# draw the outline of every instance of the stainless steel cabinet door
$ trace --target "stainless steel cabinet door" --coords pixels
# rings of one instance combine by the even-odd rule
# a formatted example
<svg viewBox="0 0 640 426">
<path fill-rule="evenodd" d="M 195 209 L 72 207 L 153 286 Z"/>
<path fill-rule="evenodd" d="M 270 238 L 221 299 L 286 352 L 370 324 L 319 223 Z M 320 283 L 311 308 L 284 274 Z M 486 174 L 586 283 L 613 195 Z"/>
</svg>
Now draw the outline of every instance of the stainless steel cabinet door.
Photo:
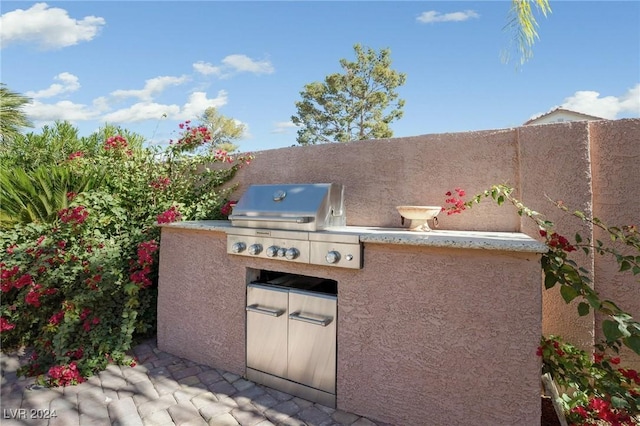
<svg viewBox="0 0 640 426">
<path fill-rule="evenodd" d="M 335 393 L 336 369 L 336 332 L 337 300 L 336 296 L 308 292 L 296 290 L 289 290 L 289 306 L 288 379 L 326 392 Z"/>
<path fill-rule="evenodd" d="M 287 369 L 287 338 L 288 318 L 287 314 L 288 298 L 288 290 L 251 284 L 247 288 L 247 367 L 282 377 L 286 377 Z"/>
</svg>

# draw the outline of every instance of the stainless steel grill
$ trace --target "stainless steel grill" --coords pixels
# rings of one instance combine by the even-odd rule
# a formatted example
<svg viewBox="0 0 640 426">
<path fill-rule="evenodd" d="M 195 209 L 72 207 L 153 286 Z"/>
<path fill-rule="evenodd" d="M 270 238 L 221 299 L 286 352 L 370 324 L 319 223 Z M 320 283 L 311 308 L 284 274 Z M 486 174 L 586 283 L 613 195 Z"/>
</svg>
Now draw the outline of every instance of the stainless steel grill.
<svg viewBox="0 0 640 426">
<path fill-rule="evenodd" d="M 281 185 L 251 185 L 233 209 L 233 213 L 229 218 L 233 226 L 256 228 L 286 229 L 304 231 L 316 231 L 333 226 L 344 226 L 346 222 L 344 213 L 343 198 L 344 189 L 342 185 L 332 184 L 285 184 Z"/>
<path fill-rule="evenodd" d="M 325 279 L 261 270 L 258 280 L 247 283 L 247 375 L 249 379 L 334 408 L 336 403 L 337 282 Z M 227 252 L 232 255 L 266 259 L 276 262 L 288 262 L 357 269 L 362 268 L 362 248 L 358 234 L 347 232 L 344 202 L 344 186 L 337 184 L 314 184 L 253 185 L 249 187 L 238 201 L 230 218 L 232 226 L 227 232 Z"/>
<path fill-rule="evenodd" d="M 346 223 L 344 204 L 344 186 L 337 184 L 330 183 L 312 184 L 253 185 L 248 188 L 233 209 L 233 214 L 229 216 L 233 228 L 227 232 L 227 253 L 237 255 L 284 261 L 358 269 L 362 268 L 362 246 L 357 235 L 340 230 Z"/>
</svg>

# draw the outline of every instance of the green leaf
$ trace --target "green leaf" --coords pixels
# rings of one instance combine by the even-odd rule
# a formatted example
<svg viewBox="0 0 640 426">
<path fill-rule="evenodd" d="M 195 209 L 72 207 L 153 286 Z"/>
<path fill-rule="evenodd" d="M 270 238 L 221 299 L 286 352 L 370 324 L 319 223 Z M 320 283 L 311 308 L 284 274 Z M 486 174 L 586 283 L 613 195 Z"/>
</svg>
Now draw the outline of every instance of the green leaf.
<svg viewBox="0 0 640 426">
<path fill-rule="evenodd" d="M 613 407 L 618 408 L 626 408 L 630 407 L 629 403 L 623 398 L 613 395 L 611 398 L 611 402 Z"/>
<path fill-rule="evenodd" d="M 545 289 L 549 289 L 555 286 L 555 285 L 558 281 L 554 273 L 547 272 L 545 275 L 544 286 L 545 284 Z"/>
<path fill-rule="evenodd" d="M 575 236 L 576 243 L 578 243 L 578 244 L 582 242 L 582 238 L 580 234 L 578 233 L 576 233 Z"/>
<path fill-rule="evenodd" d="M 579 316 L 585 316 L 589 313 L 590 309 L 590 307 L 588 303 L 584 302 L 580 302 L 577 307 Z"/>
<path fill-rule="evenodd" d="M 620 265 L 619 272 L 623 272 L 627 270 L 631 269 L 631 264 L 627 261 L 625 260 L 620 263 Z"/>
<path fill-rule="evenodd" d="M 566 303 L 569 303 L 579 295 L 579 294 L 574 288 L 567 285 L 563 285 L 560 290 L 560 292 L 562 296 Z"/>
<path fill-rule="evenodd" d="M 609 320 L 604 320 L 602 326 L 603 332 L 607 341 L 610 342 L 620 339 L 623 335 L 619 329 L 618 325 L 616 322 Z"/>
<path fill-rule="evenodd" d="M 623 344 L 628 347 L 632 350 L 637 354 L 640 355 L 640 336 L 636 335 L 632 335 L 623 339 Z"/>
<path fill-rule="evenodd" d="M 502 205 L 504 202 L 504 197 L 505 196 L 501 195 L 499 197 L 498 195 L 497 201 L 496 199 L 498 205 Z"/>
</svg>

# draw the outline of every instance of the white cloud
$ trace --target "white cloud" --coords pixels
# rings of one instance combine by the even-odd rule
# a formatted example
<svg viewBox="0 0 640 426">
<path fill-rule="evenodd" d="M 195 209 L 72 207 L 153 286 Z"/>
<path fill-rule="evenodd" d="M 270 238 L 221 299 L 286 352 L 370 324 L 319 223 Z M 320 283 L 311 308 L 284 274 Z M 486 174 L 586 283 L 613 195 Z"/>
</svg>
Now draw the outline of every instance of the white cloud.
<svg viewBox="0 0 640 426">
<path fill-rule="evenodd" d="M 24 109 L 25 114 L 33 121 L 45 121 L 66 120 L 71 122 L 78 121 L 84 121 L 97 119 L 100 113 L 98 109 L 90 107 L 84 104 L 80 104 L 69 101 L 61 101 L 51 104 L 45 104 L 36 100 L 28 104 L 25 104 Z"/>
<path fill-rule="evenodd" d="M 81 87 L 78 80 L 78 77 L 67 72 L 62 72 L 53 79 L 60 81 L 60 84 L 56 83 L 52 84 L 49 88 L 37 91 L 29 91 L 24 94 L 31 99 L 48 98 L 53 97 L 61 94 L 73 92 L 77 90 Z"/>
<path fill-rule="evenodd" d="M 274 123 L 274 129 L 270 132 L 276 134 L 280 134 L 289 133 L 289 130 L 296 128 L 298 128 L 298 126 L 291 121 L 288 121 L 284 122 L 278 122 Z"/>
<path fill-rule="evenodd" d="M 474 18 L 478 18 L 481 16 L 473 10 L 465 10 L 465 11 L 446 13 L 443 14 L 439 12 L 435 11 L 428 11 L 424 12 L 416 18 L 418 22 L 427 24 L 431 23 L 442 22 L 460 22 L 468 20 Z"/>
<path fill-rule="evenodd" d="M 276 70 L 271 63 L 267 60 L 256 61 L 247 56 L 242 54 L 229 55 L 222 59 L 222 65 L 218 66 L 202 61 L 197 62 L 192 65 L 195 71 L 204 75 L 215 75 L 221 78 L 227 78 L 236 73 L 247 72 L 255 74 L 271 74 Z"/>
<path fill-rule="evenodd" d="M 245 55 L 237 54 L 226 56 L 221 62 L 238 72 L 250 72 L 256 74 L 270 74 L 274 72 L 274 68 L 270 62 L 265 60 L 261 61 L 255 61 Z"/>
<path fill-rule="evenodd" d="M 204 61 L 200 61 L 192 65 L 196 72 L 197 72 L 204 75 L 211 75 L 209 74 L 221 75 L 223 70 L 219 67 L 211 65 L 213 64 L 202 62 Z"/>
<path fill-rule="evenodd" d="M 640 116 L 640 84 L 637 84 L 620 97 L 612 96 L 601 97 L 599 92 L 593 91 L 577 91 L 571 96 L 566 98 L 560 107 L 566 109 L 608 119 L 615 119 L 618 115 L 625 114 L 631 114 L 635 116 Z"/>
<path fill-rule="evenodd" d="M 149 102 L 152 101 L 153 97 L 163 92 L 169 86 L 182 84 L 188 81 L 188 77 L 184 75 L 180 77 L 164 76 L 156 77 L 145 81 L 145 85 L 143 89 L 117 90 L 111 93 L 112 96 L 119 98 L 135 97 L 145 102 Z"/>
<path fill-rule="evenodd" d="M 208 99 L 206 92 L 195 92 L 190 95 L 186 103 L 182 106 L 173 104 L 168 105 L 152 102 L 140 102 L 125 108 L 120 109 L 102 116 L 100 120 L 113 123 L 124 123 L 139 122 L 147 120 L 157 120 L 161 118 L 165 118 L 171 120 L 182 120 L 193 119 L 203 114 L 206 108 L 211 107 L 219 108 L 227 103 L 227 93 L 224 91 L 219 91 L 216 98 Z"/>
<path fill-rule="evenodd" d="M 37 3 L 27 10 L 17 9 L 3 14 L 0 18 L 0 48 L 16 43 L 33 43 L 45 50 L 57 49 L 74 45 L 84 41 L 90 41 L 97 35 L 106 22 L 102 17 L 87 16 L 79 20 L 70 17 L 66 10 L 55 7 L 51 8 L 45 3 Z"/>
<path fill-rule="evenodd" d="M 228 99 L 226 91 L 222 90 L 218 92 L 218 93 L 216 98 L 211 99 L 207 98 L 206 92 L 193 92 L 190 96 L 187 102 L 182 108 L 178 116 L 172 118 L 182 119 L 183 120 L 192 119 L 203 114 L 206 109 L 210 107 L 218 108 L 226 104 Z"/>
<path fill-rule="evenodd" d="M 139 102 L 127 108 L 120 109 L 102 116 L 100 120 L 111 123 L 124 123 L 139 122 L 147 120 L 157 120 L 161 118 L 165 115 L 169 117 L 178 115 L 180 111 L 180 107 L 177 105 L 167 105 L 150 102 Z"/>
</svg>

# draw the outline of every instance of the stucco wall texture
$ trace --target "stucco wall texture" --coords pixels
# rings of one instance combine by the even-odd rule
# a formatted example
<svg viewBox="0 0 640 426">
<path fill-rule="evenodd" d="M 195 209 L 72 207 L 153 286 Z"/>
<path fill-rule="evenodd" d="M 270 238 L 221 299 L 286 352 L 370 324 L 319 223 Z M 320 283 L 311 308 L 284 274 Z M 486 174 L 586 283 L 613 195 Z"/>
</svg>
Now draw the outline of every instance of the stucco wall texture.
<svg viewBox="0 0 640 426">
<path fill-rule="evenodd" d="M 397 425 L 423 425 L 427 414 L 431 425 L 481 424 L 494 425 L 535 424 L 540 418 L 539 395 L 539 360 L 535 355 L 541 330 L 541 302 L 538 255 L 478 250 L 438 249 L 379 244 L 366 244 L 366 268 L 354 270 L 288 263 L 226 255 L 226 235 L 218 232 L 163 228 L 160 268 L 158 343 L 162 350 L 242 375 L 245 371 L 245 327 L 244 312 L 247 271 L 276 268 L 281 271 L 338 280 L 337 408 Z M 517 310 L 512 307 L 514 299 L 519 301 Z"/>
<path fill-rule="evenodd" d="M 365 268 L 358 271 L 278 262 L 277 270 L 338 280 L 338 407 L 394 424 L 421 424 L 427 414 L 433 425 L 472 424 L 536 424 L 539 420 L 539 360 L 535 355 L 539 334 L 557 334 L 587 347 L 600 337 L 595 316 L 578 317 L 574 306 L 566 306 L 556 291 L 542 291 L 539 256 L 492 251 L 439 249 L 368 243 L 365 247 Z M 549 124 L 507 129 L 277 149 L 258 152 L 254 161 L 237 175 L 238 197 L 249 184 L 334 182 L 344 184 L 348 226 L 400 227 L 400 218 L 394 206 L 405 204 L 442 205 L 447 191 L 460 186 L 471 196 L 498 182 L 515 186 L 517 197 L 558 224 L 557 231 L 571 237 L 578 231 L 586 238 L 604 238 L 601 233 L 562 213 L 547 199 L 562 200 L 567 206 L 593 214 L 611 225 L 639 224 L 640 190 L 640 119 Z M 240 374 L 245 372 L 244 306 L 247 275 L 254 269 L 274 269 L 271 261 L 227 255 L 224 233 L 163 228 L 160 258 L 160 280 L 158 314 L 158 344 L 163 350 Z M 487 201 L 460 215 L 440 215 L 440 229 L 524 232 L 538 239 L 537 229 L 510 206 L 498 207 Z M 597 292 L 618 302 L 635 317 L 640 317 L 640 289 L 631 274 L 621 277 L 608 259 L 577 253 L 575 259 L 591 271 Z"/>
<path fill-rule="evenodd" d="M 446 191 L 461 186 L 470 197 L 496 184 L 506 184 L 516 188 L 515 197 L 557 224 L 557 232 L 570 237 L 579 231 L 584 238 L 603 238 L 602 233 L 557 209 L 550 200 L 561 200 L 572 210 L 580 210 L 600 218 L 610 225 L 640 224 L 640 119 L 622 119 L 558 123 L 505 129 L 431 135 L 279 149 L 258 152 L 253 163 L 239 175 L 239 195 L 247 185 L 257 183 L 300 183 L 333 182 L 345 185 L 347 225 L 400 227 L 400 218 L 394 206 L 411 204 L 426 205 L 443 205 Z M 543 292 L 543 331 L 545 335 L 556 334 L 587 349 L 602 336 L 595 333 L 600 327 L 593 313 L 583 317 L 576 316 L 577 300 L 567 307 L 556 288 Z M 537 229 L 530 219 L 519 217 L 511 206 L 499 207 L 486 200 L 462 215 L 439 215 L 440 229 L 491 231 L 520 231 L 538 239 Z M 631 275 L 621 276 L 615 272 L 615 264 L 607 266 L 608 259 L 579 253 L 573 258 L 589 271 L 597 291 L 622 303 L 622 307 L 636 317 L 640 317 L 640 288 Z M 640 369 L 640 360 L 631 365 Z"/>
</svg>

